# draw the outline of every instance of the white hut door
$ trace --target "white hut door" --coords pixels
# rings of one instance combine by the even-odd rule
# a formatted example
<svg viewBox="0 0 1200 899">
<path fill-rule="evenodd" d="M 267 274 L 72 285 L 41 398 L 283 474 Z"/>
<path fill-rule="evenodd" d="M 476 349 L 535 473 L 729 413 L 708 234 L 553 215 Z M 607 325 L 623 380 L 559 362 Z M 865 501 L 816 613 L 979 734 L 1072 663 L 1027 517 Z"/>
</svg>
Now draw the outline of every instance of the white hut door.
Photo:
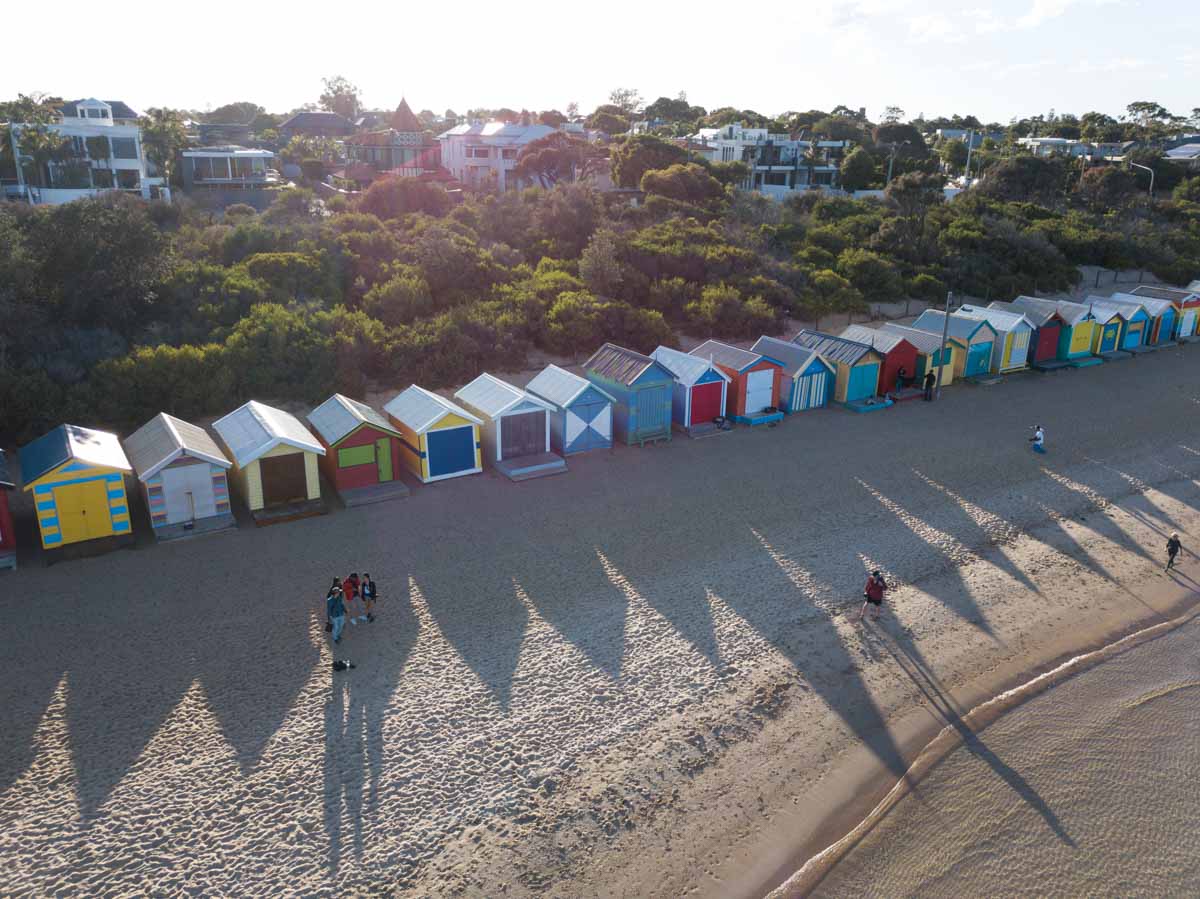
<svg viewBox="0 0 1200 899">
<path fill-rule="evenodd" d="M 212 477 L 207 464 L 165 469 L 163 473 L 163 485 L 167 511 L 167 521 L 170 525 L 213 516 L 216 511 L 212 488 Z"/>
</svg>

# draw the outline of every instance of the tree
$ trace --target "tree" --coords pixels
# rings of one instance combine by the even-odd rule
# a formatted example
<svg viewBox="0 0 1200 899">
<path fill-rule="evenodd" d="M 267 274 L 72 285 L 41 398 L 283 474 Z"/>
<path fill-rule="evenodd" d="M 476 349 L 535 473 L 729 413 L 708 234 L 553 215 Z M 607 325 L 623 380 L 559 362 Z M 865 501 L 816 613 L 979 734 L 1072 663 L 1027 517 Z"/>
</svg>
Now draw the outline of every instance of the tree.
<svg viewBox="0 0 1200 899">
<path fill-rule="evenodd" d="M 828 140 L 861 140 L 863 136 L 862 125 L 858 120 L 845 117 L 831 116 L 814 123 L 812 127 L 813 134 Z"/>
<path fill-rule="evenodd" d="M 687 102 L 686 94 L 681 93 L 677 98 L 660 97 L 645 107 L 642 113 L 648 120 L 661 120 L 665 122 L 691 122 L 703 117 L 707 114 L 702 107 L 692 106 Z"/>
<path fill-rule="evenodd" d="M 564 114 L 554 109 L 541 111 L 538 115 L 538 123 L 554 128 L 558 128 L 568 120 Z"/>
<path fill-rule="evenodd" d="M 580 276 L 589 289 L 597 295 L 610 297 L 616 295 L 624 279 L 624 272 L 616 236 L 611 230 L 606 229 L 595 232 L 580 256 L 579 267 Z"/>
<path fill-rule="evenodd" d="M 636 114 L 642 109 L 643 103 L 640 93 L 636 89 L 626 88 L 614 88 L 609 95 L 609 103 L 619 109 L 621 114 L 628 118 Z"/>
<path fill-rule="evenodd" d="M 162 175 L 169 182 L 174 172 L 174 166 L 177 156 L 189 144 L 182 117 L 177 111 L 165 108 L 150 108 L 139 122 L 142 136 L 142 144 L 148 157 Z"/>
<path fill-rule="evenodd" d="M 384 220 L 401 218 L 405 215 L 421 212 L 437 217 L 445 216 L 451 205 L 450 198 L 441 186 L 411 178 L 387 177 L 375 181 L 359 199 L 358 211 L 377 216 Z"/>
<path fill-rule="evenodd" d="M 1114 142 L 1121 141 L 1123 137 L 1123 129 L 1120 123 L 1114 118 L 1106 114 L 1094 111 L 1090 111 L 1083 114 L 1079 120 L 1081 137 L 1085 140 L 1092 142 Z"/>
<path fill-rule="evenodd" d="M 359 89 L 343 76 L 337 75 L 322 79 L 325 88 L 319 98 L 319 104 L 322 109 L 336 113 L 352 121 L 357 119 L 361 108 L 360 93 Z"/>
<path fill-rule="evenodd" d="M 895 264 L 876 253 L 860 248 L 848 248 L 839 255 L 837 263 L 837 271 L 851 283 L 867 300 L 875 302 L 893 302 L 903 294 L 903 283 Z"/>
<path fill-rule="evenodd" d="M 849 192 L 865 189 L 871 185 L 875 178 L 876 163 L 873 157 L 862 147 L 855 147 L 843 160 L 840 167 L 840 179 L 842 188 Z"/>
<path fill-rule="evenodd" d="M 221 106 L 204 115 L 204 121 L 214 123 L 227 123 L 250 124 L 259 116 L 265 113 L 265 109 L 257 104 L 247 101 L 239 101 Z"/>
<path fill-rule="evenodd" d="M 674 144 L 652 135 L 640 134 L 630 136 L 613 146 L 611 153 L 613 181 L 621 188 L 639 188 L 642 177 L 647 171 L 667 168 L 675 164 L 689 161 L 687 152 Z"/>
<path fill-rule="evenodd" d="M 575 121 L 579 116 L 579 103 L 572 101 L 566 105 L 566 115 L 570 121 Z"/>
<path fill-rule="evenodd" d="M 517 176 L 530 180 L 535 180 L 544 188 L 552 187 L 557 183 L 579 179 L 592 173 L 599 161 L 599 153 L 591 144 L 563 132 L 553 132 L 528 143 L 519 153 L 514 171 Z"/>
<path fill-rule="evenodd" d="M 408 324 L 417 319 L 434 314 L 436 309 L 428 283 L 416 267 L 404 266 L 402 271 L 387 281 L 371 288 L 363 297 L 363 310 L 372 317 L 392 327 Z"/>
<path fill-rule="evenodd" d="M 915 259 L 923 252 L 926 221 L 929 211 L 944 200 L 943 181 L 942 176 L 912 172 L 895 178 L 885 189 L 885 198 L 898 212 L 898 234 L 903 248 Z"/>
<path fill-rule="evenodd" d="M 16 139 L 21 166 L 26 180 L 39 187 L 50 187 L 50 164 L 66 162 L 74 156 L 71 140 L 45 124 L 34 124 L 20 129 Z"/>
<path fill-rule="evenodd" d="M 598 110 L 587 118 L 586 127 L 611 135 L 616 135 L 628 132 L 630 125 L 629 118 L 605 111 Z"/>
<path fill-rule="evenodd" d="M 951 139 L 944 141 L 938 151 L 939 156 L 950 172 L 954 174 L 961 174 L 969 156 L 969 150 L 965 141 Z"/>
<path fill-rule="evenodd" d="M 904 117 L 905 113 L 902 108 L 893 105 L 885 107 L 882 117 L 882 122 L 888 124 L 895 124 L 900 122 Z"/>
<path fill-rule="evenodd" d="M 863 305 L 862 295 L 852 286 L 849 281 L 831 270 L 819 270 L 812 275 L 800 298 L 801 305 L 814 320 L 814 328 L 819 330 L 821 317 L 838 312 L 852 312 L 861 309 Z"/>
<path fill-rule="evenodd" d="M 665 169 L 648 171 L 641 177 L 640 188 L 648 194 L 654 194 L 694 205 L 706 206 L 725 199 L 725 191 L 723 185 L 700 165 L 693 163 L 673 165 Z"/>
<path fill-rule="evenodd" d="M 872 133 L 872 141 L 877 148 L 885 148 L 890 154 L 893 150 L 898 158 L 911 159 L 924 159 L 928 157 L 929 151 L 923 136 L 914 125 L 895 122 L 885 122 L 874 129 Z"/>
<path fill-rule="evenodd" d="M 1174 190 L 1173 197 L 1176 201 L 1184 202 L 1200 203 L 1200 176 L 1184 179 Z"/>
<path fill-rule="evenodd" d="M 250 255 L 242 264 L 250 276 L 271 286 L 283 299 L 299 302 L 312 298 L 318 298 L 323 284 L 323 269 L 320 257 L 309 254 L 294 252 L 269 252 Z"/>
<path fill-rule="evenodd" d="M 1104 165 L 1085 170 L 1075 190 L 1077 196 L 1094 211 L 1103 213 L 1120 209 L 1127 203 L 1137 188 L 1137 180 L 1130 172 L 1121 170 L 1115 166 Z"/>
</svg>

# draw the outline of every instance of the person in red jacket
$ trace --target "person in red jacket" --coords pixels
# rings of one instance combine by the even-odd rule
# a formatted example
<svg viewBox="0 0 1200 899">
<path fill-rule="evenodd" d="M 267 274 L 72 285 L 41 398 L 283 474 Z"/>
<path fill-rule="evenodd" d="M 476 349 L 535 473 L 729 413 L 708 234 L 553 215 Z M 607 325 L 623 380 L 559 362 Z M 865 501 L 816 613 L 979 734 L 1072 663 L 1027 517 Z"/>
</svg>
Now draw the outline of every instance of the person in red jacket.
<svg viewBox="0 0 1200 899">
<path fill-rule="evenodd" d="M 860 622 L 864 619 L 868 604 L 874 606 L 872 620 L 878 620 L 879 612 L 887 586 L 879 570 L 874 570 L 864 586 L 864 602 L 860 614 Z"/>
</svg>

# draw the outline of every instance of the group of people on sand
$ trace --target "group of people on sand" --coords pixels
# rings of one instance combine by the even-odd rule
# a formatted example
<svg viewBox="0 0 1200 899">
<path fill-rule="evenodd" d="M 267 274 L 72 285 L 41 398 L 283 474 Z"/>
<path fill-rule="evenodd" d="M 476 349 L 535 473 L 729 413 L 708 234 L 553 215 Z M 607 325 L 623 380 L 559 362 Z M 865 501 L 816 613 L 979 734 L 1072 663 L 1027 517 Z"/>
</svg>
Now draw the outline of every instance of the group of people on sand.
<svg viewBox="0 0 1200 899">
<path fill-rule="evenodd" d="M 364 573 L 361 578 L 357 573 L 353 573 L 343 580 L 334 577 L 326 597 L 326 631 L 330 633 L 333 644 L 340 643 L 342 633 L 348 617 L 352 625 L 372 623 L 376 620 L 374 612 L 378 596 L 377 588 L 369 573 Z"/>
</svg>

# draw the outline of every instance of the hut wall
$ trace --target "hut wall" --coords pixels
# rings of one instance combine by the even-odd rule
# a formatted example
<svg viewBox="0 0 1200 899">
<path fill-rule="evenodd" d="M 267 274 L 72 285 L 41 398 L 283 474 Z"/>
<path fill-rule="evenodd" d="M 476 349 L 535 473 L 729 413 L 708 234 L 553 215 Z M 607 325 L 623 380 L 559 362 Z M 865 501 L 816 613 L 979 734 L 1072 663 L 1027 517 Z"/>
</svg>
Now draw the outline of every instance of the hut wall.
<svg viewBox="0 0 1200 899">
<path fill-rule="evenodd" d="M 32 488 L 38 519 L 39 531 L 43 547 L 49 549 L 58 547 L 66 543 L 112 535 L 123 535 L 132 533 L 123 473 L 109 469 L 97 468 L 76 461 L 38 479 Z M 100 521 L 93 534 L 91 526 L 86 536 L 70 539 L 60 515 L 73 514 L 81 509 L 90 513 L 89 523 Z"/>
</svg>

